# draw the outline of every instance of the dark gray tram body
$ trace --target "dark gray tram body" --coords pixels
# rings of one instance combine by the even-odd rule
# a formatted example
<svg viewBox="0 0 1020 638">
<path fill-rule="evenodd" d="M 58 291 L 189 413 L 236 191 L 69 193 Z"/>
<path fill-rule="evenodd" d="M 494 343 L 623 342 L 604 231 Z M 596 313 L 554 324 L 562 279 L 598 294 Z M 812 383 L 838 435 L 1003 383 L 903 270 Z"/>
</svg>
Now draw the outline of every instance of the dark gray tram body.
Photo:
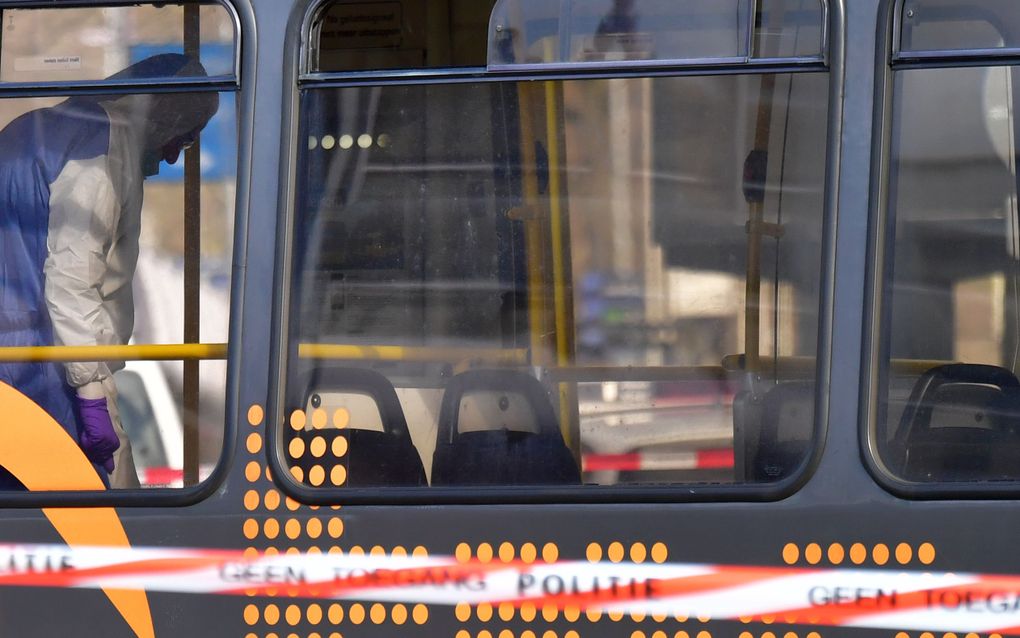
<svg viewBox="0 0 1020 638">
<path fill-rule="evenodd" d="M 471 604 L 464 618 L 457 602 L 473 600 L 482 584 L 454 580 L 434 587 L 447 602 L 426 603 L 416 619 L 393 613 L 399 597 L 384 603 L 381 618 L 352 614 L 353 605 L 371 611 L 374 601 L 338 600 L 342 613 L 330 613 L 331 598 L 151 592 L 146 593 L 155 636 L 919 636 L 968 634 L 968 625 L 953 629 L 953 613 L 1012 614 L 1006 587 L 993 605 L 988 598 L 933 595 L 921 610 L 948 614 L 925 633 L 914 625 L 900 629 L 832 626 L 825 621 L 842 604 L 872 597 L 879 610 L 898 611 L 894 576 L 903 571 L 1020 576 L 1013 531 L 1020 525 L 1020 470 L 987 476 L 952 474 L 948 460 L 919 478 L 887 441 L 884 422 L 892 405 L 910 403 L 913 373 L 902 389 L 888 379 L 901 359 L 905 368 L 925 370 L 959 358 L 959 350 L 925 350 L 923 344 L 952 334 L 951 322 L 960 302 L 936 293 L 909 298 L 904 311 L 887 269 L 897 240 L 889 231 L 895 213 L 923 219 L 922 209 L 938 202 L 911 204 L 909 189 L 924 191 L 925 180 L 953 179 L 931 167 L 940 159 L 912 164 L 904 124 L 911 112 L 896 113 L 899 74 L 932 68 L 1004 68 L 1003 95 L 1010 92 L 1019 50 L 1009 47 L 1009 33 L 1020 34 L 1020 13 L 1003 3 L 856 0 L 820 2 L 824 33 L 820 58 L 755 60 L 745 53 L 744 64 L 710 58 L 644 64 L 323 71 L 310 62 L 317 1 L 230 0 L 237 15 L 236 178 L 224 435 L 219 461 L 203 481 L 191 487 L 107 492 L 12 493 L 0 495 L 0 543 L 58 545 L 66 542 L 43 513 L 43 508 L 114 508 L 132 547 L 275 552 L 337 546 L 345 556 L 424 552 L 430 557 L 455 557 L 466 547 L 472 556 L 502 548 L 521 558 L 552 545 L 552 565 L 607 555 L 607 562 L 652 564 L 639 549 L 640 562 L 629 550 L 636 545 L 668 554 L 666 563 L 774 568 L 793 575 L 833 572 L 789 620 L 782 612 L 759 618 L 758 603 L 735 593 L 734 610 L 745 604 L 749 611 L 723 617 L 540 613 L 528 619 L 517 611 L 506 621 Z M 307 321 L 291 311 L 311 295 L 333 304 L 328 288 L 295 288 L 309 255 L 324 250 L 294 228 L 309 193 L 306 175 L 319 173 L 306 162 L 310 126 L 301 109 L 314 90 L 361 93 L 344 107 L 367 109 L 372 86 L 394 110 L 392 122 L 418 117 L 386 97 L 407 86 L 407 100 L 421 94 L 415 86 L 468 85 L 493 81 L 488 75 L 502 73 L 501 83 L 634 81 L 635 77 L 680 84 L 690 78 L 813 72 L 828 75 L 821 131 L 810 140 L 826 151 L 814 174 L 821 179 L 820 205 L 813 212 L 819 235 L 810 253 L 820 260 L 784 266 L 818 271 L 816 305 L 800 322 L 816 322 L 816 339 L 791 353 L 802 356 L 787 378 L 776 346 L 773 384 L 782 380 L 810 380 L 813 414 L 803 451 L 791 468 L 763 479 L 743 469 L 731 481 L 654 479 L 607 485 L 314 486 L 306 467 L 298 478 L 288 467 L 288 443 L 294 439 L 290 412 L 326 392 L 310 385 L 329 386 L 331 377 L 294 363 Z M 99 588 L 0 587 L 0 634 L 7 636 L 135 636 L 122 614 Z M 978 48 L 962 45 L 920 55 L 900 45 L 901 15 L 975 4 L 1013 23 L 1001 26 L 1006 43 Z M 914 285 L 940 284 L 999 270 L 999 264 L 953 269 L 963 256 L 1006 249 L 998 225 L 990 240 L 953 253 L 966 223 L 920 230 L 912 247 L 921 257 L 912 273 Z M 394 355 L 391 368 L 375 367 L 398 386 L 435 388 L 452 370 L 434 371 L 428 362 L 400 369 L 411 357 Z M 733 419 L 752 412 L 761 375 L 750 366 L 728 376 Z M 744 276 L 746 263 L 707 266 L 715 256 L 678 240 L 671 248 L 680 267 Z M 527 200 L 528 158 L 519 159 L 517 174 L 505 178 L 507 193 L 479 177 L 481 197 Z M 555 597 L 561 588 L 611 585 L 564 576 L 526 581 L 530 589 L 519 594 Z M 375 286 L 412 299 L 397 280 L 345 274 L 347 302 Z M 1001 184 L 965 181 L 941 192 L 947 210 L 955 205 L 945 199 L 984 188 L 992 200 Z M 493 264 L 499 287 L 528 277 L 527 266 Z M 718 251 L 741 255 L 751 222 L 734 239 L 719 232 Z M 55 8 L 94 5 L 84 1 L 0 2 L 0 7 Z M 22 95 L 63 95 L 72 90 L 45 85 L 4 88 Z M 844 570 L 873 570 L 875 588 L 849 576 L 845 585 L 833 585 Z M 495 310 L 490 318 L 514 334 L 527 334 L 527 319 L 508 320 Z M 501 97 L 508 112 L 520 112 L 528 98 L 515 87 Z M 466 308 L 488 304 L 486 293 L 468 292 L 448 303 Z M 521 344 L 489 340 L 477 326 L 479 338 L 463 347 L 513 349 Z M 396 310 L 380 302 L 380 315 L 362 321 L 370 336 Z M 922 186 L 889 175 L 889 165 L 904 161 Z M 322 367 L 372 368 L 337 355 Z M 732 437 L 739 467 L 743 453 L 738 440 L 751 426 L 735 425 Z M 423 311 L 407 322 L 438 326 L 437 315 Z M 1017 316 L 1003 309 L 1004 334 L 1016 329 Z M 956 380 L 1009 395 L 992 381 Z M 911 333 L 921 345 L 900 344 L 892 331 Z M 462 138 L 464 144 L 492 145 L 485 152 L 499 153 L 496 142 Z M 945 265 L 945 271 L 925 279 L 929 262 Z M 952 122 L 914 122 L 919 127 L 952 127 Z M 505 153 L 521 130 L 505 132 Z M 400 181 L 381 182 L 380 190 L 405 188 Z M 1017 333 L 1003 338 L 1001 349 L 1013 349 Z M 237 575 L 239 591 L 258 578 Z M 745 115 L 751 128 L 761 111 L 753 107 Z M 623 546 L 626 556 L 611 560 L 613 544 Z M 925 104 L 924 117 L 937 117 L 940 109 Z M 649 593 L 638 591 L 642 579 L 620 598 Z M 465 114 L 465 127 L 488 126 Z M 296 520 L 298 533 L 288 536 L 286 522 Z M 333 270 L 354 269 L 338 257 Z M 1014 264 L 1003 267 L 1007 290 Z M 977 211 L 969 218 L 977 227 L 985 217 Z M 344 383 L 374 398 L 373 389 Z M 252 490 L 258 497 L 253 508 L 245 501 Z M 275 533 L 266 532 L 266 521 L 276 519 Z M 592 376 L 574 383 L 606 383 Z M 885 320 L 898 300 L 896 320 Z M 299 608 L 294 624 L 285 609 Z M 332 328 L 318 326 L 320 341 Z M 322 521 L 309 536 L 310 519 Z M 711 226 L 684 231 L 713 233 Z M 443 232 L 455 235 L 459 220 Z M 228 83 L 205 89 L 229 91 Z M 557 367 L 540 361 L 532 369 Z M 386 261 L 386 253 L 364 257 Z"/>
</svg>

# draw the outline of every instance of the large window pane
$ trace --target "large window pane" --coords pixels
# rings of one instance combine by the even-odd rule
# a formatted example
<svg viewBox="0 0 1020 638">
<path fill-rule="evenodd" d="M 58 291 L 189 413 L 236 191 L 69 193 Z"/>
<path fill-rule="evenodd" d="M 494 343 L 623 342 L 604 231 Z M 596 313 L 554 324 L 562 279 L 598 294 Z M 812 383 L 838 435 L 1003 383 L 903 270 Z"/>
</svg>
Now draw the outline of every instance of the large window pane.
<svg viewBox="0 0 1020 638">
<path fill-rule="evenodd" d="M 1020 442 L 1017 370 L 1020 269 L 1018 265 L 1016 146 L 1014 122 L 1015 72 L 1007 67 L 907 70 L 896 74 L 890 212 L 895 220 L 893 255 L 885 278 L 888 297 L 885 388 L 877 434 L 881 459 L 895 475 L 916 482 L 999 480 L 1020 478 Z"/>
<path fill-rule="evenodd" d="M 167 94 L 0 100 L 0 200 L 0 237 L 4 270 L 0 283 L 0 345 L 11 347 L 181 344 L 184 338 L 185 290 L 183 233 L 185 186 L 182 173 L 171 170 L 183 161 L 184 147 L 202 137 L 208 155 L 199 176 L 202 234 L 198 291 L 202 310 L 200 333 L 205 342 L 226 343 L 227 333 L 235 179 L 236 124 L 232 95 L 211 93 Z M 224 417 L 225 361 L 204 362 L 200 369 L 199 412 L 194 418 L 185 412 L 182 362 L 126 361 L 98 353 L 46 363 L 20 363 L 29 353 L 8 355 L 0 363 L 0 378 L 40 406 L 89 454 L 95 455 L 87 422 L 89 410 L 81 400 L 102 400 L 114 423 L 119 420 L 127 436 L 116 453 L 111 487 L 182 485 L 184 442 L 181 423 L 191 417 L 198 423 L 199 476 L 208 475 L 220 455 Z M 5 474 L 2 486 L 21 490 L 21 482 Z"/>
<path fill-rule="evenodd" d="M 792 475 L 811 448 L 820 277 L 827 80 L 823 74 L 774 75 L 315 89 L 302 94 L 302 136 L 295 235 L 284 433 L 279 443 L 298 480 L 314 486 L 739 482 L 773 481 Z M 760 303 L 746 313 L 749 236 L 755 238 Z M 754 315 L 755 339 L 747 338 L 747 317 Z M 751 343 L 755 357 L 739 357 Z"/>
</svg>

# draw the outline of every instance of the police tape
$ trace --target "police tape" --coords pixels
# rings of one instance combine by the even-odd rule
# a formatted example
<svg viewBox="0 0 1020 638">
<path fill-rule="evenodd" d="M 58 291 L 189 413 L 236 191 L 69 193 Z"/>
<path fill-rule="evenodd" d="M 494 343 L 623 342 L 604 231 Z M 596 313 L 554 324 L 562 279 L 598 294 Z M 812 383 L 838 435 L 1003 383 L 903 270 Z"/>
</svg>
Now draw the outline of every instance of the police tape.
<svg viewBox="0 0 1020 638">
<path fill-rule="evenodd" d="M 1020 634 L 1020 575 L 990 575 L 863 569 L 776 567 L 693 564 L 612 563 L 580 561 L 547 563 L 459 561 L 450 557 L 388 556 L 312 553 L 249 557 L 240 552 L 198 549 L 70 547 L 58 545 L 0 545 L 0 586 L 128 590 L 196 594 L 288 596 L 340 600 L 441 605 L 504 604 L 650 616 L 882 629 Z"/>
</svg>

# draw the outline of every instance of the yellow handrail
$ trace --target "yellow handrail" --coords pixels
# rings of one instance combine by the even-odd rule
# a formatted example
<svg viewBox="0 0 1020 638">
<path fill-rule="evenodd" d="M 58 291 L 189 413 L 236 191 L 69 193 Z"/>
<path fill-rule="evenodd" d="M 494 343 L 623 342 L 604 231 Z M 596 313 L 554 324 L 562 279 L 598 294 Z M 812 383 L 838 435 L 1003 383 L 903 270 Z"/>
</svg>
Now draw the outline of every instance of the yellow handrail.
<svg viewBox="0 0 1020 638">
<path fill-rule="evenodd" d="M 474 348 L 466 347 L 417 347 L 395 346 L 366 346 L 335 344 L 306 344 L 299 344 L 298 354 L 300 358 L 315 359 L 381 360 L 388 361 L 441 362 L 479 361 L 497 365 L 527 365 L 527 350 L 523 349 Z"/>
<path fill-rule="evenodd" d="M 227 344 L 149 344 L 145 345 L 77 346 L 51 346 L 5 347 L 0 348 L 0 362 L 92 362 L 154 360 L 223 360 L 227 358 Z"/>
<path fill-rule="evenodd" d="M 150 344 L 144 345 L 0 347 L 0 363 L 47 362 L 86 362 L 164 360 L 226 360 L 227 344 L 215 344 Z M 299 345 L 298 354 L 301 359 L 402 361 L 425 362 L 479 362 L 491 365 L 525 365 L 529 363 L 527 349 L 451 347 L 364 346 L 360 345 L 303 343 Z M 549 374 L 560 381 L 594 379 L 615 380 L 633 377 L 649 378 L 672 377 L 677 379 L 724 378 L 727 372 L 744 371 L 744 355 L 729 355 L 723 358 L 723 366 L 665 366 L 633 367 L 565 366 L 548 368 Z M 814 373 L 814 357 L 779 357 L 778 376 L 801 374 L 809 375 Z M 893 359 L 891 367 L 895 374 L 921 374 L 929 369 L 950 362 L 937 360 Z M 762 359 L 762 366 L 771 370 L 775 364 L 774 359 Z"/>
<path fill-rule="evenodd" d="M 226 360 L 227 344 L 213 344 L 148 344 L 144 345 L 0 347 L 0 363 L 39 362 L 83 362 L 158 360 Z M 472 348 L 468 347 L 423 347 L 303 343 L 299 345 L 298 354 L 301 359 L 402 361 L 425 362 L 479 362 L 491 365 L 525 365 L 529 363 L 527 349 Z M 722 366 L 654 366 L 644 367 L 622 366 L 607 367 L 593 366 L 565 366 L 548 368 L 549 374 L 560 381 L 585 379 L 605 376 L 605 380 L 634 377 L 723 378 L 727 372 L 744 371 L 744 355 L 729 355 L 724 357 Z M 779 376 L 799 374 L 813 375 L 816 360 L 812 357 L 780 357 L 778 363 Z M 938 360 L 893 359 L 891 367 L 895 374 L 920 374 L 929 369 L 950 362 Z M 762 359 L 762 366 L 771 370 L 777 363 L 772 359 Z"/>
<path fill-rule="evenodd" d="M 782 356 L 777 359 L 773 358 L 760 358 L 760 370 L 766 373 L 774 372 L 780 378 L 799 375 L 804 376 L 810 376 L 814 375 L 817 360 L 813 357 L 799 356 Z M 920 375 L 937 366 L 953 363 L 946 360 L 894 359 L 890 363 L 890 367 L 893 374 L 902 375 Z M 745 355 L 741 354 L 723 356 L 722 367 L 728 372 L 742 372 L 747 370 Z"/>
<path fill-rule="evenodd" d="M 82 362 L 156 360 L 223 360 L 227 358 L 227 344 L 151 344 L 145 345 L 0 347 L 0 362 Z M 299 357 L 310 359 L 338 359 L 430 362 L 435 361 L 445 362 L 478 361 L 495 365 L 527 365 L 527 349 L 512 349 L 449 347 L 363 346 L 357 345 L 304 343 L 299 345 Z"/>
</svg>

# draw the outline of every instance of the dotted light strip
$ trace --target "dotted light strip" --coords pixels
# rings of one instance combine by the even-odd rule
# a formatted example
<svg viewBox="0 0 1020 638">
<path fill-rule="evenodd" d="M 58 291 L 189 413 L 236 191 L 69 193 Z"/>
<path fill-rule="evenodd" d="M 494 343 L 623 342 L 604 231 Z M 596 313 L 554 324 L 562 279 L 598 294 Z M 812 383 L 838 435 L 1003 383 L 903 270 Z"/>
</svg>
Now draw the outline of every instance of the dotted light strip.
<svg viewBox="0 0 1020 638">
<path fill-rule="evenodd" d="M 271 632 L 264 634 L 264 636 L 254 633 L 249 633 L 245 635 L 245 638 L 344 638 L 340 632 L 332 631 L 327 634 L 316 632 L 312 632 L 306 635 L 295 633 L 279 634 L 275 632 Z"/>
<path fill-rule="evenodd" d="M 848 563 L 855 565 L 871 565 L 884 566 L 892 562 L 904 566 L 917 563 L 927 566 L 932 565 L 936 558 L 936 550 L 933 544 L 928 542 L 922 543 L 915 548 L 910 543 L 900 542 L 890 549 L 890 545 L 879 543 L 869 547 L 862 543 L 853 543 L 847 549 L 842 543 L 831 543 L 826 546 L 813 542 L 805 545 L 802 550 L 800 546 L 794 543 L 787 543 L 782 550 L 782 559 L 788 566 L 805 563 L 809 565 L 818 565 L 822 564 L 837 565 Z"/>
<path fill-rule="evenodd" d="M 283 606 L 273 603 L 261 607 L 254 604 L 247 605 L 244 610 L 244 620 L 247 625 L 252 626 L 263 624 L 271 627 L 279 625 L 299 626 L 303 621 L 313 625 L 327 624 L 331 626 L 368 624 L 375 625 L 388 624 L 398 626 L 411 624 L 420 626 L 426 624 L 429 618 L 428 608 L 423 604 L 407 605 L 401 603 L 390 605 L 379 603 L 367 605 L 356 603 L 346 606 L 336 603 L 326 605 L 312 604 L 305 606 L 293 604 Z"/>
<path fill-rule="evenodd" d="M 895 634 L 895 638 L 1002 638 L 1001 634 L 995 633 L 989 634 L 985 636 L 974 632 L 964 633 L 949 632 L 941 633 L 923 632 L 915 634 L 910 634 L 906 632 L 899 632 Z"/>
<path fill-rule="evenodd" d="M 356 147 L 366 150 L 376 146 L 381 149 L 389 148 L 394 142 L 389 134 L 383 133 L 375 137 L 368 133 L 363 133 L 356 136 L 352 134 L 345 134 L 337 136 L 326 134 L 321 137 L 310 136 L 308 140 L 308 150 L 314 151 L 320 148 L 325 151 L 333 151 L 337 149 L 347 151 Z"/>
<path fill-rule="evenodd" d="M 629 558 L 630 562 L 638 564 L 643 563 L 648 560 L 658 564 L 666 563 L 668 556 L 668 550 L 665 544 L 661 542 L 654 543 L 649 550 L 644 543 L 634 543 L 627 547 L 621 542 L 615 541 L 608 544 L 603 552 L 603 546 L 593 542 L 586 547 L 586 557 L 589 562 L 594 563 L 600 562 L 605 559 L 613 563 L 620 563 Z"/>
<path fill-rule="evenodd" d="M 821 638 L 821 634 L 814 631 L 802 634 L 793 631 L 781 632 L 765 631 L 759 634 L 756 634 L 748 631 L 744 631 L 739 634 L 738 638 Z"/>
<path fill-rule="evenodd" d="M 458 603 L 454 608 L 454 614 L 457 620 L 465 623 L 475 617 L 482 622 L 489 622 L 497 619 L 506 623 L 517 617 L 528 624 L 540 620 L 550 623 L 554 622 L 559 618 L 571 623 L 577 622 L 584 618 L 593 624 L 604 619 L 614 622 L 620 622 L 626 619 L 639 623 L 649 620 L 659 623 L 670 621 L 685 623 L 693 619 L 704 624 L 712 621 L 710 616 L 702 615 L 692 619 L 686 615 L 649 613 L 641 611 L 626 613 L 619 611 L 604 612 L 596 608 L 584 610 L 577 604 L 568 604 L 561 606 L 553 603 L 539 604 L 532 602 L 525 602 L 518 605 L 507 602 L 497 604 L 483 603 L 473 606 L 466 603 Z"/>
<path fill-rule="evenodd" d="M 454 636 L 454 638 L 562 638 L 581 638 L 577 631 L 569 630 L 561 634 L 553 630 L 546 630 L 541 632 L 537 632 L 530 630 L 525 630 L 516 635 L 511 629 L 504 629 L 497 632 L 483 629 L 474 634 L 466 630 L 459 630 Z"/>
</svg>

